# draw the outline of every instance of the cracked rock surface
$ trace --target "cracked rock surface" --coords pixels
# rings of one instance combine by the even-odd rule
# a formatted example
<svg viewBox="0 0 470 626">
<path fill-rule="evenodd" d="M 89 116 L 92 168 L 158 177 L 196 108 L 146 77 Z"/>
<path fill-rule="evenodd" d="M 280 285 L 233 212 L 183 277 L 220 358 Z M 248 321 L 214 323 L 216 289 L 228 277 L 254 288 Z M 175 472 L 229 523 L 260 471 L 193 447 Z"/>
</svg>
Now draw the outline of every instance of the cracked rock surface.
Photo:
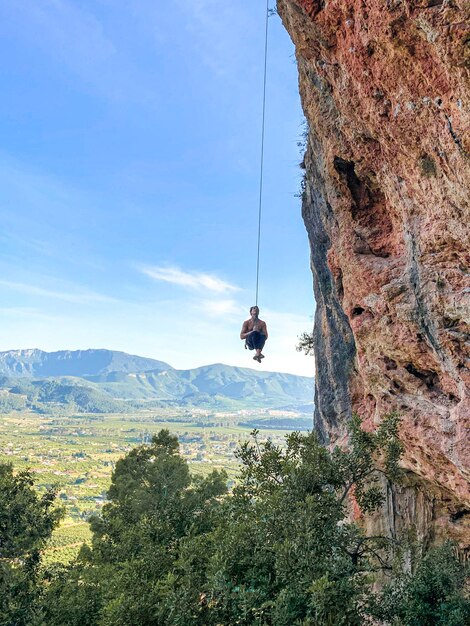
<svg viewBox="0 0 470 626">
<path fill-rule="evenodd" d="M 309 236 L 316 303 L 314 338 L 316 361 L 316 427 L 330 444 L 342 440 L 351 411 L 357 411 L 371 429 L 392 409 L 403 415 L 401 430 L 409 486 L 391 490 L 379 524 L 395 529 L 405 517 L 419 528 L 423 537 L 442 533 L 457 538 L 464 549 L 470 545 L 469 429 L 470 363 L 470 4 L 465 0 L 278 0 L 278 11 L 295 44 L 302 104 L 310 129 L 304 165 L 303 215 Z"/>
</svg>

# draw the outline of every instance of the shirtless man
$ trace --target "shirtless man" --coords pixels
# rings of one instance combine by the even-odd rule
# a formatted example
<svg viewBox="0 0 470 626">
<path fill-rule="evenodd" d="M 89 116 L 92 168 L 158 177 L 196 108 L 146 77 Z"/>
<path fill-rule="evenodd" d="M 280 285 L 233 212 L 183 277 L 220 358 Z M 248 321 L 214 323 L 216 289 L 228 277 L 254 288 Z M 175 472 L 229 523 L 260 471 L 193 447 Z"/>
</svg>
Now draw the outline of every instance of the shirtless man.
<svg viewBox="0 0 470 626">
<path fill-rule="evenodd" d="M 268 333 L 266 323 L 258 318 L 259 310 L 258 306 L 252 306 L 250 309 L 250 319 L 244 321 L 239 338 L 246 341 L 246 346 L 251 350 L 255 349 L 256 353 L 253 359 L 258 361 L 260 363 L 264 356 L 261 352 L 268 337 Z"/>
</svg>

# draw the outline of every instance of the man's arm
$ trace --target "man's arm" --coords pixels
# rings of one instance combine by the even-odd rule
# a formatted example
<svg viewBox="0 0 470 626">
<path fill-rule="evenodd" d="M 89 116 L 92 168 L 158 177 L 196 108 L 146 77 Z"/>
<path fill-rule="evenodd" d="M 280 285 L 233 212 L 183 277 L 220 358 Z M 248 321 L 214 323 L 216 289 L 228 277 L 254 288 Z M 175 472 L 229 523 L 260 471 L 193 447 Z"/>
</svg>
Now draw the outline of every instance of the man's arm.
<svg viewBox="0 0 470 626">
<path fill-rule="evenodd" d="M 240 339 L 246 339 L 246 338 L 250 333 L 250 331 L 248 329 L 248 323 L 249 322 L 245 321 L 242 326 L 241 332 L 240 335 Z"/>
<path fill-rule="evenodd" d="M 264 322 L 263 334 L 265 335 L 266 339 L 268 338 L 268 334 L 267 327 L 266 323 Z"/>
</svg>

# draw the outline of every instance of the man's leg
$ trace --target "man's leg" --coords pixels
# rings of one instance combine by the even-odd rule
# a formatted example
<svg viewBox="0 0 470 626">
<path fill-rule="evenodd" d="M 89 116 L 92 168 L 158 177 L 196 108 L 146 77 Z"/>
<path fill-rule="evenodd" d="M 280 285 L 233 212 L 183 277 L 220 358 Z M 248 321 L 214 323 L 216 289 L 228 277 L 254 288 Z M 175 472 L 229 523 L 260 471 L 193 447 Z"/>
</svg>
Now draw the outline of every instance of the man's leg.
<svg viewBox="0 0 470 626">
<path fill-rule="evenodd" d="M 253 343 L 256 353 L 254 359 L 260 362 L 264 355 L 262 354 L 262 350 L 266 341 L 266 337 L 261 333 L 256 331 L 251 334 Z"/>
<path fill-rule="evenodd" d="M 251 334 L 247 336 L 245 340 L 246 346 L 251 350 L 255 349 L 255 346 L 253 340 L 253 335 Z"/>
</svg>

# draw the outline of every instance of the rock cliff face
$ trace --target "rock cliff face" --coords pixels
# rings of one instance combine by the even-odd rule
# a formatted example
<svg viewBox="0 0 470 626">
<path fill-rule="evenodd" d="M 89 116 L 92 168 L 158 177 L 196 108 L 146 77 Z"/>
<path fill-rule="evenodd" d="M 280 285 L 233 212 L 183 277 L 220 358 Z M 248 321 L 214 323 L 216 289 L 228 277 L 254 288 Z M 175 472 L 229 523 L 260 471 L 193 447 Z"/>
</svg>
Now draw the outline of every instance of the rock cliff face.
<svg viewBox="0 0 470 626">
<path fill-rule="evenodd" d="M 310 241 L 315 296 L 317 304 L 314 334 L 316 358 L 316 426 L 327 442 L 342 439 L 350 413 L 357 410 L 371 429 L 390 410 L 398 410 L 403 416 L 401 437 L 405 447 L 404 464 L 408 472 L 407 486 L 390 486 L 386 507 L 374 524 L 395 532 L 403 522 L 413 522 L 423 540 L 440 531 L 460 539 L 462 546 L 470 544 L 469 436 L 470 356 L 469 334 L 470 258 L 470 4 L 465 0 L 278 0 L 278 11 L 296 46 L 301 98 L 310 130 L 304 164 L 306 174 L 302 210 Z"/>
</svg>

